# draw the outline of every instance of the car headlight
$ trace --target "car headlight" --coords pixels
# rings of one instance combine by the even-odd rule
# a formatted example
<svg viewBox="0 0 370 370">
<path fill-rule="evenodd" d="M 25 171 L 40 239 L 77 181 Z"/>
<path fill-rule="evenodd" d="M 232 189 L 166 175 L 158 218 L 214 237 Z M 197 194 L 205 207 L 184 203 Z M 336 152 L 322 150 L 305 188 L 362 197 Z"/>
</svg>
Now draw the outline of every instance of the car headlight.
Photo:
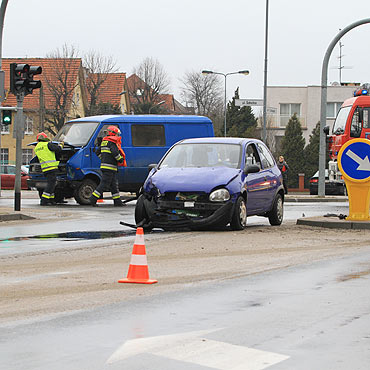
<svg viewBox="0 0 370 370">
<path fill-rule="evenodd" d="M 212 192 L 209 197 L 209 200 L 213 202 L 221 202 L 228 201 L 230 198 L 230 194 L 228 190 L 224 188 L 220 189 L 218 189 Z"/>
</svg>

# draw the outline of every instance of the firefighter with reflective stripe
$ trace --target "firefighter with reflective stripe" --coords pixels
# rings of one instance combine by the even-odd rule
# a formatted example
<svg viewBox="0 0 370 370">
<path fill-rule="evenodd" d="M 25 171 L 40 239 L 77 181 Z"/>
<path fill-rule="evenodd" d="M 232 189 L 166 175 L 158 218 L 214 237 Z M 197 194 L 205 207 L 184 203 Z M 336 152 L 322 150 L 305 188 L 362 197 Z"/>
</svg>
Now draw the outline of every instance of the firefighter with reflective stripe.
<svg viewBox="0 0 370 370">
<path fill-rule="evenodd" d="M 103 138 L 100 146 L 96 153 L 101 159 L 101 164 L 100 168 L 102 172 L 102 178 L 100 183 L 96 189 L 95 189 L 90 198 L 90 202 L 92 205 L 96 205 L 97 200 L 102 197 L 104 191 L 110 191 L 114 202 L 114 206 L 121 206 L 125 205 L 120 198 L 117 176 L 118 166 L 127 166 L 124 152 L 121 147 L 121 133 L 118 127 L 114 126 L 109 126 L 107 130 L 107 135 Z"/>
<path fill-rule="evenodd" d="M 46 187 L 41 196 L 40 205 L 43 206 L 55 204 L 54 195 L 57 180 L 56 175 L 58 169 L 59 161 L 57 161 L 55 153 L 58 153 L 62 151 L 65 142 L 55 143 L 51 142 L 48 137 L 44 132 L 40 132 L 36 138 L 38 142 L 34 150 L 35 154 L 37 157 L 41 166 L 42 171 L 46 178 L 47 182 Z"/>
</svg>

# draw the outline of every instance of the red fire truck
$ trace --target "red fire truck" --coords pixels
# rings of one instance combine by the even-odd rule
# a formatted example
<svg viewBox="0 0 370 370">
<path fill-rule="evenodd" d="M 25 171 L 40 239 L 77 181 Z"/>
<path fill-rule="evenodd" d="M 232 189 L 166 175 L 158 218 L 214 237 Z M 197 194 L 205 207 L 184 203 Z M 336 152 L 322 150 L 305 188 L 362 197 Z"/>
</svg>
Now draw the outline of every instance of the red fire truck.
<svg viewBox="0 0 370 370">
<path fill-rule="evenodd" d="M 332 132 L 329 136 L 329 126 L 325 127 L 324 131 L 327 135 L 327 141 L 329 145 L 329 155 L 330 159 L 328 167 L 329 171 L 329 182 L 343 182 L 342 176 L 338 168 L 337 161 L 337 156 L 342 145 L 348 141 L 355 138 L 365 138 L 370 140 L 370 84 L 364 84 L 354 92 L 354 97 L 351 98 L 344 101 L 338 113 L 332 129 Z"/>
</svg>

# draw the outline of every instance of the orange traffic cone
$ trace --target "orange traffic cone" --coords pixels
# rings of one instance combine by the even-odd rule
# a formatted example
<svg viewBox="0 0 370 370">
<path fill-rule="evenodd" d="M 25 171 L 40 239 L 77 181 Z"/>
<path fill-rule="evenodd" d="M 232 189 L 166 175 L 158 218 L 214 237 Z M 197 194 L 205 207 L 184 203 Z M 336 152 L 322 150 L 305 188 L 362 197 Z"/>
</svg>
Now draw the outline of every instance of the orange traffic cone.
<svg viewBox="0 0 370 370">
<path fill-rule="evenodd" d="M 130 264 L 127 276 L 127 278 L 118 280 L 119 283 L 133 283 L 150 284 L 157 283 L 157 280 L 153 280 L 149 279 L 149 273 L 146 254 L 144 239 L 144 232 L 142 227 L 138 227 L 136 233 L 135 242 L 133 248 Z"/>
</svg>

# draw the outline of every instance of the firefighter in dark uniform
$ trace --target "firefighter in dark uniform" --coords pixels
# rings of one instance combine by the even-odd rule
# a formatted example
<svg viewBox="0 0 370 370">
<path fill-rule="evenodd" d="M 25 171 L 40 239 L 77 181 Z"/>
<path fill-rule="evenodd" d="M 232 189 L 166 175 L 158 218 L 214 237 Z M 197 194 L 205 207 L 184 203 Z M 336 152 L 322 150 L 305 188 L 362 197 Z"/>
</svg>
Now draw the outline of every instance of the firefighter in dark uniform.
<svg viewBox="0 0 370 370">
<path fill-rule="evenodd" d="M 117 176 L 118 166 L 127 166 L 124 153 L 121 147 L 121 133 L 118 127 L 114 126 L 109 126 L 107 130 L 107 135 L 103 138 L 100 146 L 96 153 L 101 159 L 101 164 L 100 168 L 102 172 L 102 178 L 100 183 L 91 195 L 90 200 L 91 205 L 96 205 L 97 200 L 102 196 L 104 191 L 110 191 L 114 202 L 114 206 L 121 206 L 125 205 L 120 198 Z"/>
<path fill-rule="evenodd" d="M 45 206 L 55 204 L 55 197 L 54 193 L 56 185 L 57 180 L 56 175 L 58 169 L 59 161 L 56 160 L 56 155 L 54 154 L 61 152 L 64 146 L 64 142 L 56 143 L 51 142 L 47 135 L 43 131 L 36 136 L 38 142 L 34 150 L 35 154 L 38 158 L 43 173 L 47 179 L 47 183 L 46 187 L 41 196 L 40 205 Z"/>
<path fill-rule="evenodd" d="M 288 194 L 287 181 L 287 173 L 289 169 L 289 168 L 283 156 L 281 155 L 280 155 L 278 160 L 277 165 L 282 174 L 283 179 L 283 183 L 284 189 L 285 194 Z"/>
</svg>

